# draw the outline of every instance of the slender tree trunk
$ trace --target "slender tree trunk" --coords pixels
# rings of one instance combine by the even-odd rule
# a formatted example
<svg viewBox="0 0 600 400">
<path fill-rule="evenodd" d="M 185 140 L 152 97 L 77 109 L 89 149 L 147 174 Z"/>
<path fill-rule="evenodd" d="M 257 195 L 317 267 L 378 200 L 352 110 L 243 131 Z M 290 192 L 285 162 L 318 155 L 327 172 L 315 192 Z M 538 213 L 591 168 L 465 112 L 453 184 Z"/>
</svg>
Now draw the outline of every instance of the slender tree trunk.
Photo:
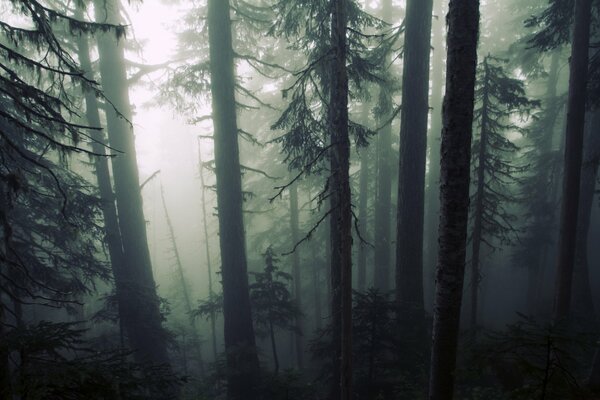
<svg viewBox="0 0 600 400">
<path fill-rule="evenodd" d="M 577 319 L 588 328 L 597 329 L 597 323 L 589 275 L 588 254 L 588 236 L 596 186 L 598 169 L 600 158 L 600 111 L 596 110 L 592 115 L 585 141 L 584 160 L 581 173 L 580 194 L 578 218 L 576 251 L 572 300 L 573 304 L 573 312 Z"/>
<path fill-rule="evenodd" d="M 131 123 L 132 113 L 129 98 L 124 57 L 124 41 L 118 41 L 113 32 L 105 32 L 98 35 L 99 63 L 104 93 L 117 110 L 108 105 L 106 112 L 109 142 L 112 147 L 122 152 L 112 159 L 116 201 L 124 258 L 122 271 L 127 309 L 120 309 L 120 317 L 124 319 L 130 345 L 135 351 L 135 355 L 139 361 L 165 365 L 169 364 L 166 335 L 161 325 L 161 317 L 147 241 L 146 223 L 144 218 L 133 130 Z M 119 2 L 115 0 L 95 0 L 96 21 L 120 25 Z"/>
<path fill-rule="evenodd" d="M 352 294 L 352 238 L 351 229 L 352 223 L 351 196 L 349 176 L 350 144 L 348 126 L 348 79 L 346 67 L 347 57 L 346 41 L 347 19 L 347 0 L 332 0 L 332 41 L 333 59 L 331 77 L 332 82 L 329 113 L 331 128 L 331 148 L 332 212 L 331 219 L 332 252 L 331 277 L 333 297 L 332 302 L 332 323 L 334 351 L 336 364 L 334 368 L 334 382 L 333 399 L 351 400 L 352 395 L 352 366 L 351 362 L 352 352 L 351 334 Z"/>
<path fill-rule="evenodd" d="M 386 292 L 390 289 L 390 256 L 391 228 L 390 224 L 391 218 L 391 200 L 392 184 L 391 179 L 392 159 L 392 127 L 390 122 L 384 126 L 378 134 L 376 147 L 377 155 L 377 182 L 375 212 L 374 253 L 373 286 L 381 291 Z M 382 6 L 381 11 L 382 17 L 386 22 L 391 23 L 390 18 L 392 11 L 392 0 L 382 0 Z M 380 91 L 380 104 L 392 104 L 391 94 L 383 88 Z M 388 115 L 383 115 L 380 120 L 385 121 L 388 119 Z M 390 63 L 389 57 L 386 63 Z"/>
<path fill-rule="evenodd" d="M 214 126 L 215 160 L 215 170 L 217 181 L 217 196 L 222 270 L 224 331 L 228 368 L 228 396 L 229 400 L 253 399 L 258 395 L 255 390 L 259 366 L 250 306 L 244 226 L 242 208 L 242 188 L 239 159 L 238 131 L 236 114 L 234 65 L 229 0 L 208 0 L 208 21 L 213 122 Z"/>
<path fill-rule="evenodd" d="M 591 0 L 575 0 L 575 17 L 570 66 L 569 91 L 567 114 L 564 167 L 558 249 L 554 319 L 558 321 L 565 320 L 569 316 L 571 299 L 573 273 L 575 261 L 575 255 L 581 172 L 585 118 L 585 111 L 588 65 L 588 50 L 590 35 L 591 7 Z"/>
<path fill-rule="evenodd" d="M 315 324 L 315 329 L 321 329 L 323 316 L 322 315 L 321 289 L 320 282 L 320 274 L 321 264 L 317 263 L 316 257 L 315 259 L 314 257 L 312 262 L 313 284 L 314 312 Z"/>
<path fill-rule="evenodd" d="M 429 161 L 428 188 L 426 198 L 426 226 L 425 231 L 427 235 L 426 252 L 424 271 L 424 290 L 427 299 L 433 299 L 432 292 L 433 292 L 435 268 L 438 248 L 439 197 L 440 161 L 440 136 L 442 128 L 442 102 L 444 81 L 445 53 L 444 33 L 445 27 L 443 15 L 443 0 L 434 0 L 435 8 L 433 22 L 433 43 L 431 89 L 431 128 L 428 141 L 429 149 Z M 427 300 L 426 304 L 431 305 L 431 300 Z"/>
<path fill-rule="evenodd" d="M 540 155 L 547 156 L 552 150 L 552 145 L 555 129 L 556 121 L 558 117 L 557 100 L 557 88 L 559 73 L 559 69 L 560 51 L 555 51 L 552 55 L 545 98 L 545 107 L 543 121 L 540 128 L 544 130 L 545 140 L 541 140 L 541 146 L 537 148 Z M 547 263 L 548 244 L 544 244 L 535 249 L 537 260 L 531 267 L 529 271 L 528 298 L 529 308 L 531 315 L 536 315 L 540 309 L 541 294 L 543 286 L 543 278 Z M 551 169 L 545 168 L 540 168 L 537 174 L 539 182 L 545 182 L 549 184 L 544 187 L 542 194 L 537 192 L 536 201 L 548 202 L 548 197 L 552 197 L 552 188 L 555 186 L 551 184 L 553 176 Z M 534 222 L 534 226 L 541 226 L 545 224 L 545 220 L 541 219 L 537 213 Z M 545 219 L 549 216 L 544 216 Z"/>
<path fill-rule="evenodd" d="M 299 240 L 299 226 L 298 203 L 298 191 L 297 186 L 295 183 L 290 186 L 290 221 L 292 237 L 292 243 L 295 245 Z M 294 297 L 297 309 L 302 313 L 302 281 L 298 249 L 292 253 L 292 270 L 294 285 Z M 303 316 L 297 316 L 295 322 L 299 332 L 295 332 L 294 335 L 295 348 L 297 364 L 298 368 L 303 368 L 304 362 L 303 327 Z"/>
<path fill-rule="evenodd" d="M 272 322 L 270 319 L 269 324 L 269 331 L 271 343 L 273 357 L 275 370 L 274 369 L 275 374 L 278 374 L 279 370 L 279 361 L 276 343 L 276 340 L 274 331 L 274 327 Z"/>
<path fill-rule="evenodd" d="M 365 235 L 368 221 L 368 195 L 369 190 L 368 186 L 369 172 L 369 159 L 368 148 L 363 148 L 360 153 L 359 197 L 359 215 L 360 227 L 363 235 Z M 367 251 L 366 244 L 361 242 L 358 249 L 357 272 L 358 272 L 357 287 L 359 291 L 364 291 L 366 287 Z"/>
<path fill-rule="evenodd" d="M 408 0 L 406 12 L 406 28 L 405 35 L 400 144 L 397 217 L 396 274 L 396 297 L 401 315 L 400 319 L 415 326 L 416 331 L 414 339 L 421 338 L 424 331 L 423 256 L 424 199 L 427 143 L 430 55 L 431 46 L 432 0 Z"/>
<path fill-rule="evenodd" d="M 206 189 L 204 177 L 204 169 L 202 157 L 202 149 L 199 142 L 198 150 L 199 158 L 199 174 L 201 185 L 201 205 L 203 224 L 203 230 L 205 250 L 207 270 L 207 277 L 209 293 L 209 297 L 214 297 L 212 267 L 208 231 L 208 223 L 206 209 Z M 211 310 L 210 314 L 211 336 L 213 355 L 215 361 L 217 360 L 218 356 L 216 332 L 216 316 L 214 310 Z"/>
<path fill-rule="evenodd" d="M 438 265 L 436 275 L 437 280 L 434 310 L 433 333 L 429 395 L 429 400 L 449 400 L 453 399 L 460 316 L 464 279 L 469 203 L 471 147 L 479 20 L 479 0 L 451 0 L 449 4 L 447 45 L 448 51 L 446 81 L 446 91 L 443 108 L 443 125 L 441 154 L 440 215 Z"/>
<path fill-rule="evenodd" d="M 161 184 L 161 199 L 166 220 L 168 231 L 174 257 L 175 265 L 177 269 L 177 273 L 179 280 L 179 284 L 184 301 L 185 309 L 189 319 L 192 336 L 193 345 L 198 359 L 198 364 L 201 376 L 204 376 L 204 366 L 200 338 L 196 324 L 192 315 L 193 311 L 193 307 L 191 297 L 189 293 L 179 251 L 177 244 L 173 225 L 169 214 L 164 195 L 164 191 Z"/>
<path fill-rule="evenodd" d="M 488 115 L 489 104 L 488 87 L 488 66 L 487 58 L 484 62 L 485 71 L 484 76 L 483 99 L 481 121 L 480 141 L 478 151 L 477 182 L 475 197 L 474 221 L 473 225 L 472 244 L 471 275 L 471 301 L 470 324 L 473 331 L 477 328 L 478 304 L 478 300 L 479 286 L 481 277 L 480 266 L 480 251 L 482 240 L 482 224 L 484 208 L 485 184 L 485 161 L 487 157 Z"/>
</svg>

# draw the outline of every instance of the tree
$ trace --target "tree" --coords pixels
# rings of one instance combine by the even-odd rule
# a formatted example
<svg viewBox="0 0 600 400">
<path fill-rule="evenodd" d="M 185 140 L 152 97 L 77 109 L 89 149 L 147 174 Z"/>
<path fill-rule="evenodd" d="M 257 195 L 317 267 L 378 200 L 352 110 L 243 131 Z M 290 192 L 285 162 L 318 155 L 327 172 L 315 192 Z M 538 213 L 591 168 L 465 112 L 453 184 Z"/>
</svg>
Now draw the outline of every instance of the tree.
<svg viewBox="0 0 600 400">
<path fill-rule="evenodd" d="M 565 154 L 560 221 L 557 264 L 555 308 L 554 316 L 556 321 L 564 320 L 569 316 L 572 292 L 572 282 L 575 259 L 576 241 L 580 192 L 581 167 L 583 154 L 583 144 L 587 79 L 591 13 L 592 0 L 575 0 L 575 6 L 569 81 L 569 91 L 567 109 L 567 122 L 565 138 Z"/>
<path fill-rule="evenodd" d="M 276 375 L 279 371 L 279 361 L 276 343 L 275 328 L 283 329 L 293 331 L 297 331 L 298 327 L 294 325 L 294 321 L 299 319 L 300 312 L 297 306 L 297 302 L 292 298 L 287 286 L 289 282 L 293 280 L 292 276 L 286 273 L 280 271 L 276 263 L 279 261 L 270 246 L 264 254 L 265 260 L 265 266 L 263 272 L 257 273 L 252 273 L 256 281 L 250 285 L 250 296 L 253 308 L 253 317 L 259 333 L 268 335 L 270 339 Z M 302 332 L 296 332 L 299 336 Z"/>
<path fill-rule="evenodd" d="M 348 78 L 346 66 L 347 58 L 347 41 L 346 34 L 348 27 L 347 5 L 345 0 L 332 0 L 332 27 L 331 38 L 333 54 L 330 77 L 332 80 L 329 109 L 331 133 L 330 169 L 332 174 L 332 216 L 331 220 L 332 246 L 332 288 L 333 292 L 332 313 L 334 321 L 339 320 L 333 327 L 340 330 L 333 335 L 339 335 L 340 371 L 340 399 L 350 400 L 352 396 L 352 236 L 352 204 L 349 178 L 350 146 L 348 109 Z"/>
<path fill-rule="evenodd" d="M 81 399 L 95 396 L 114 398 L 120 395 L 133 398 L 149 390 L 164 398 L 166 393 L 159 388 L 167 382 L 141 366 L 127 362 L 127 355 L 117 349 L 102 349 L 94 343 L 94 332 L 88 332 L 80 303 L 96 292 L 96 285 L 108 285 L 113 277 L 108 264 L 100 256 L 104 242 L 104 231 L 100 225 L 102 205 L 95 187 L 78 173 L 84 162 L 80 156 L 105 158 L 105 149 L 96 145 L 100 127 L 80 123 L 81 91 L 104 99 L 99 86 L 72 52 L 74 37 L 102 32 L 115 36 L 123 35 L 123 27 L 102 23 L 89 23 L 73 15 L 64 2 L 45 3 L 29 1 L 11 1 L 1 23 L 0 56 L 0 171 L 0 292 L 2 387 L 2 398 L 33 398 L 40 393 L 51 397 Z M 69 313 L 78 315 L 80 322 L 64 322 Z M 140 382 L 151 375 L 155 382 Z M 159 374 L 168 372 L 156 369 Z M 123 385 L 115 384 L 117 378 Z"/>
<path fill-rule="evenodd" d="M 429 108 L 429 79 L 432 13 L 433 0 L 418 1 L 410 0 L 407 2 L 402 95 L 398 197 L 396 263 L 396 298 L 399 303 L 401 317 L 423 328 L 424 318 L 423 269 L 423 242 L 425 178 L 427 143 L 427 131 Z"/>
<path fill-rule="evenodd" d="M 243 200 L 242 196 L 235 94 L 234 67 L 229 1 L 217 0 L 210 0 L 208 4 L 208 24 L 210 55 L 210 81 L 214 130 L 215 160 L 215 172 L 217 180 L 217 195 L 220 243 L 222 265 L 221 269 L 223 292 L 224 332 L 228 367 L 228 398 L 232 400 L 256 398 L 255 388 L 259 367 L 252 321 L 248 282 L 245 238 L 242 209 Z"/>
<path fill-rule="evenodd" d="M 287 130 L 278 140 L 282 145 L 290 166 L 301 171 L 298 177 L 311 171 L 322 170 L 325 157 L 329 157 L 329 173 L 325 188 L 318 197 L 322 200 L 329 199 L 330 208 L 320 222 L 329 216 L 331 248 L 331 302 L 332 334 L 334 369 L 330 398 L 337 399 L 351 396 L 351 281 L 352 215 L 349 176 L 351 132 L 359 145 L 365 145 L 370 131 L 348 119 L 349 79 L 352 83 L 358 98 L 364 91 L 363 86 L 368 82 L 382 82 L 382 77 L 376 73 L 381 61 L 382 47 L 389 48 L 388 44 L 377 49 L 377 60 L 365 43 L 365 35 L 361 33 L 363 28 L 377 26 L 377 22 L 362 11 L 356 2 L 343 0 L 301 1 L 278 2 L 275 13 L 279 16 L 272 30 L 273 35 L 298 38 L 293 47 L 307 49 L 307 66 L 298 73 L 292 85 L 283 91 L 284 96 L 292 98 L 273 128 Z M 303 25 L 297 21 L 307 21 Z"/>
<path fill-rule="evenodd" d="M 555 239 L 554 235 L 556 220 L 556 195 L 555 190 L 559 176 L 558 171 L 560 167 L 558 151 L 554 150 L 552 145 L 556 130 L 557 121 L 561 112 L 562 103 L 557 93 L 559 70 L 560 50 L 552 53 L 546 81 L 546 90 L 542 100 L 542 109 L 537 118 L 528 129 L 528 139 L 531 144 L 525 152 L 525 156 L 530 166 L 530 174 L 522 178 L 522 191 L 526 207 L 525 214 L 526 222 L 520 240 L 520 245 L 514 253 L 513 260 L 528 271 L 528 292 L 527 297 L 529 313 L 533 316 L 540 311 L 541 284 L 543 275 L 550 250 Z"/>
<path fill-rule="evenodd" d="M 509 132 L 525 134 L 525 130 L 514 121 L 516 115 L 527 117 L 537 104 L 527 98 L 523 81 L 513 78 L 504 71 L 507 62 L 489 55 L 484 58 L 479 71 L 475 98 L 478 104 L 475 109 L 475 120 L 479 130 L 478 140 L 474 141 L 472 152 L 475 190 L 471 199 L 472 207 L 471 215 L 473 222 L 471 238 L 472 246 L 471 269 L 471 305 L 470 322 L 472 330 L 476 328 L 478 317 L 478 302 L 479 284 L 481 280 L 481 245 L 484 244 L 494 251 L 500 245 L 506 245 L 514 242 L 519 229 L 516 225 L 517 217 L 510 209 L 518 200 L 513 193 L 520 182 L 519 176 L 526 171 L 527 166 L 517 164 L 515 156 L 521 148 L 506 136 Z"/>
<path fill-rule="evenodd" d="M 390 212 L 391 208 L 392 174 L 393 159 L 392 146 L 392 122 L 390 118 L 393 111 L 393 99 L 394 87 L 389 85 L 379 85 L 379 96 L 376 111 L 381 128 L 377 135 L 376 142 L 376 167 L 377 179 L 375 206 L 374 235 L 374 253 L 373 286 L 383 291 L 390 290 L 390 269 L 391 220 Z M 382 0 L 381 5 L 381 18 L 389 24 L 393 23 L 392 19 L 393 9 L 391 0 Z M 385 66 L 391 66 L 391 51 L 385 57 Z"/>
<path fill-rule="evenodd" d="M 438 262 L 436 276 L 437 280 L 434 310 L 433 335 L 429 396 L 431 400 L 453 399 L 454 379 L 465 264 L 469 201 L 470 167 L 475 80 L 476 75 L 479 16 L 479 0 L 452 0 L 449 5 L 448 22 L 446 90 L 443 109 L 443 123 L 441 157 L 440 216 Z"/>
<path fill-rule="evenodd" d="M 431 123 L 430 136 L 428 140 L 429 151 L 428 190 L 426 196 L 427 205 L 426 212 L 426 225 L 424 230 L 428 237 L 426 245 L 428 250 L 426 254 L 425 263 L 426 284 L 433 281 L 431 277 L 435 268 L 438 246 L 439 196 L 440 145 L 440 135 L 442 128 L 442 105 L 445 63 L 444 56 L 445 52 L 444 33 L 443 7 L 444 1 L 436 0 L 434 4 L 434 13 L 432 43 L 433 50 L 432 59 L 431 94 Z M 428 286 L 424 285 L 424 292 Z"/>
<path fill-rule="evenodd" d="M 299 239 L 298 191 L 297 185 L 290 186 L 290 223 L 292 243 L 297 243 Z M 297 309 L 302 311 L 302 282 L 299 255 L 296 249 L 292 255 L 292 270 L 294 285 L 294 295 Z M 297 316 L 296 324 L 298 328 L 298 332 L 295 332 L 295 347 L 297 364 L 299 368 L 303 368 L 303 356 L 304 350 L 302 329 L 303 321 L 303 317 L 300 315 Z"/>
<path fill-rule="evenodd" d="M 166 335 L 161 325 L 162 321 L 148 247 L 146 225 L 143 210 L 133 128 L 131 124 L 132 116 L 124 57 L 124 42 L 108 32 L 98 35 L 99 66 L 103 89 L 108 100 L 113 106 L 106 109 L 107 128 L 110 146 L 122 153 L 111 159 L 114 182 L 116 203 L 124 255 L 123 268 L 122 272 L 124 296 L 127 300 L 126 307 L 119 310 L 130 345 L 139 361 L 164 365 L 169 364 Z M 118 25 L 121 21 L 118 0 L 94 0 L 96 21 Z"/>
<path fill-rule="evenodd" d="M 597 326 L 596 316 L 589 276 L 588 247 L 588 237 L 591 216 L 596 190 L 597 177 L 600 160 L 600 118 L 600 111 L 595 110 L 590 112 L 591 116 L 586 134 L 584 148 L 584 155 L 582 167 L 580 189 L 580 199 L 578 213 L 577 237 L 573 283 L 573 313 L 576 319 L 580 321 L 584 327 L 593 328 Z"/>
</svg>

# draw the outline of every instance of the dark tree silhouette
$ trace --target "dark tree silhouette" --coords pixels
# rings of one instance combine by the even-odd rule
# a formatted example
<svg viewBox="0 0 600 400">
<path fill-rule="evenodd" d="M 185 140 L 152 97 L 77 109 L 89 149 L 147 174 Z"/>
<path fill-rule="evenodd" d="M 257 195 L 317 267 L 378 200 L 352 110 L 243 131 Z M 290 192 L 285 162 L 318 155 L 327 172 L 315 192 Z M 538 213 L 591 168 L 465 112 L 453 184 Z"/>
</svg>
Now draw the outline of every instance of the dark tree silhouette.
<svg viewBox="0 0 600 400">
<path fill-rule="evenodd" d="M 433 334 L 429 396 L 431 400 L 453 399 L 455 370 L 466 253 L 470 176 L 471 142 L 476 71 L 479 18 L 479 0 L 452 0 L 449 5 L 448 21 L 446 90 L 443 109 L 443 123 L 441 157 L 441 175 L 439 245 L 436 292 L 434 311 Z"/>
</svg>

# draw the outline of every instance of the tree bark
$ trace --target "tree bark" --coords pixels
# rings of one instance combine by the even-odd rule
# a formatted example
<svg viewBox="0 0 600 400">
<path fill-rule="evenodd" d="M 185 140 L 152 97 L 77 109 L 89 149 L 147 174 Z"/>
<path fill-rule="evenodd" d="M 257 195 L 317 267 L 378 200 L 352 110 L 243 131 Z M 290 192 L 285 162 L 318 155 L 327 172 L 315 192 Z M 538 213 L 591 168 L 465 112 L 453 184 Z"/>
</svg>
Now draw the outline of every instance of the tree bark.
<svg viewBox="0 0 600 400">
<path fill-rule="evenodd" d="M 376 148 L 377 154 L 377 183 L 375 211 L 374 242 L 374 253 L 373 286 L 383 292 L 390 290 L 390 267 L 391 217 L 390 212 L 391 208 L 391 200 L 392 184 L 391 180 L 392 158 L 392 130 L 391 121 L 380 130 L 377 136 Z M 381 18 L 387 22 L 391 23 L 390 17 L 393 10 L 391 0 L 382 0 Z M 381 89 L 380 96 L 386 96 L 379 101 L 384 104 L 392 104 L 391 94 Z M 388 114 L 381 117 L 382 122 L 388 120 Z M 391 60 L 385 60 L 389 64 Z"/>
<path fill-rule="evenodd" d="M 351 193 L 349 181 L 350 144 L 348 122 L 348 79 L 346 66 L 347 58 L 346 32 L 347 28 L 347 0 L 332 0 L 332 27 L 331 38 L 333 58 L 331 74 L 331 93 L 329 109 L 332 148 L 330 152 L 332 191 L 331 239 L 332 247 L 331 277 L 332 287 L 332 331 L 335 359 L 332 399 L 350 400 L 352 396 L 352 344 L 351 340 L 352 314 L 352 239 L 351 228 L 352 224 Z"/>
<path fill-rule="evenodd" d="M 224 332 L 228 371 L 228 398 L 232 400 L 245 399 L 254 399 L 258 394 L 255 389 L 259 366 L 250 306 L 245 237 L 242 208 L 243 203 L 239 156 L 238 131 L 236 113 L 234 66 L 229 0 L 208 0 L 208 28 L 209 34 L 212 107 L 214 130 L 215 158 L 215 170 L 217 182 L 217 198 L 222 269 Z"/>
<path fill-rule="evenodd" d="M 582 162 L 588 64 L 588 50 L 590 35 L 591 7 L 591 0 L 575 0 L 575 17 L 570 66 L 569 91 L 567 110 L 567 122 L 565 143 L 564 166 L 558 249 L 554 318 L 556 322 L 568 319 L 571 305 L 572 282 L 575 259 L 575 253 L 580 191 L 581 167 Z"/>
<path fill-rule="evenodd" d="M 139 362 L 159 364 L 168 364 L 167 341 L 161 323 L 162 318 L 151 263 L 147 240 L 146 223 L 144 218 L 133 129 L 131 124 L 132 114 L 128 90 L 124 57 L 124 41 L 118 41 L 113 31 L 98 35 L 99 63 L 103 89 L 107 99 L 115 106 L 106 108 L 107 125 L 110 146 L 122 152 L 112 159 L 112 167 L 114 179 L 116 203 L 124 255 L 123 268 L 123 277 L 127 307 L 120 310 L 121 316 L 125 321 L 129 341 Z M 95 0 L 96 21 L 120 25 L 119 4 L 118 0 Z"/>
<path fill-rule="evenodd" d="M 443 124 L 441 153 L 439 250 L 438 257 L 436 293 L 434 309 L 433 336 L 429 393 L 429 400 L 449 400 L 453 399 L 458 336 L 464 279 L 469 203 L 470 168 L 472 131 L 479 23 L 479 0 L 451 0 L 449 4 L 447 47 L 448 51 L 446 81 L 446 91 L 443 108 Z"/>
<path fill-rule="evenodd" d="M 296 182 L 289 187 L 290 195 L 290 221 L 292 240 L 294 246 L 299 240 L 298 190 Z M 302 281 L 298 249 L 292 253 L 292 272 L 294 284 L 294 299 L 298 310 L 302 313 Z M 294 332 L 294 340 L 297 365 L 300 370 L 304 365 L 303 323 L 303 318 L 301 315 L 296 317 L 296 326 L 299 332 Z"/>
<path fill-rule="evenodd" d="M 424 327 L 423 262 L 424 193 L 426 163 L 429 87 L 430 52 L 431 48 L 432 0 L 408 0 L 406 12 L 406 29 L 405 33 L 400 145 L 397 216 L 396 273 L 396 299 L 406 322 Z"/>
</svg>

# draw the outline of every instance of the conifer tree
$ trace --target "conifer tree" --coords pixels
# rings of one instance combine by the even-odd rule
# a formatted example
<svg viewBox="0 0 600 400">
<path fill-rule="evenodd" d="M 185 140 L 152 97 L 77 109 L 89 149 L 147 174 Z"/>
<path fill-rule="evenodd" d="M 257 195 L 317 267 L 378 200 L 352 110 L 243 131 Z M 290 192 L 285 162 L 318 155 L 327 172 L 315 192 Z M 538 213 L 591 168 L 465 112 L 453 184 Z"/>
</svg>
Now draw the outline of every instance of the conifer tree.
<svg viewBox="0 0 600 400">
<path fill-rule="evenodd" d="M 479 0 L 452 0 L 449 5 L 448 18 L 446 93 L 444 98 L 441 161 L 439 246 L 433 328 L 433 338 L 429 392 L 429 400 L 452 400 L 454 392 L 455 371 L 466 254 L 469 196 L 472 127 L 477 58 L 477 47 L 479 27 Z"/>
<path fill-rule="evenodd" d="M 511 209 L 519 200 L 515 196 L 521 176 L 526 172 L 526 165 L 518 162 L 520 147 L 507 135 L 522 134 L 526 133 L 519 121 L 515 121 L 516 116 L 527 117 L 537 104 L 527 98 L 523 81 L 513 78 L 505 71 L 507 61 L 488 55 L 480 65 L 475 97 L 477 104 L 475 108 L 475 120 L 478 134 L 475 138 L 472 151 L 474 176 L 473 180 L 474 192 L 471 199 L 471 213 L 472 225 L 471 240 L 472 244 L 471 267 L 471 303 L 470 322 L 472 330 L 477 327 L 478 317 L 478 304 L 479 284 L 481 280 L 481 249 L 482 243 L 492 250 L 514 242 L 519 231 L 518 218 Z"/>
</svg>

